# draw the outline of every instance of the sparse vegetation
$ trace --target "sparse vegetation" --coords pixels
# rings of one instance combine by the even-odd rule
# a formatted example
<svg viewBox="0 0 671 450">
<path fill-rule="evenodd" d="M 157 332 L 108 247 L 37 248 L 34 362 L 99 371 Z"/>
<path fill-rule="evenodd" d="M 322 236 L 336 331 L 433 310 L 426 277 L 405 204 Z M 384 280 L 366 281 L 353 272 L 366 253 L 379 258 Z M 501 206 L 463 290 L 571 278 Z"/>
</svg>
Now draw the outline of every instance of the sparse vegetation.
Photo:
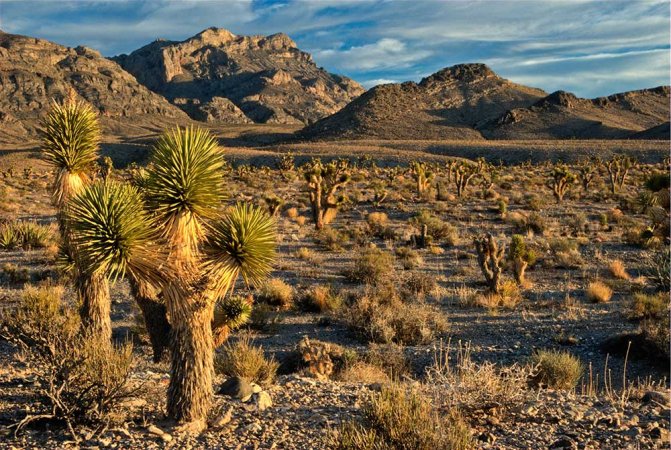
<svg viewBox="0 0 671 450">
<path fill-rule="evenodd" d="M 573 389 L 577 384 L 584 372 L 584 367 L 578 358 L 565 351 L 547 350 L 539 350 L 531 357 L 531 364 L 536 367 L 536 374 L 533 380 L 540 386 L 555 389 Z"/>
</svg>

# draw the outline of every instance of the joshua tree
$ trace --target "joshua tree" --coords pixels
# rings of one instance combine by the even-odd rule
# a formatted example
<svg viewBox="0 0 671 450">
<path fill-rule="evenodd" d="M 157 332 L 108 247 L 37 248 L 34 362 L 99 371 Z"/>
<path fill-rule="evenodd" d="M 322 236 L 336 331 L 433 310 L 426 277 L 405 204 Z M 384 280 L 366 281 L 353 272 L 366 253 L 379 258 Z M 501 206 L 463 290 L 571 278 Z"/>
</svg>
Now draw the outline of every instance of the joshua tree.
<svg viewBox="0 0 671 450">
<path fill-rule="evenodd" d="M 349 166 L 348 162 L 344 160 L 333 161 L 327 164 L 323 164 L 319 159 L 313 159 L 304 170 L 304 176 L 309 190 L 311 206 L 316 229 L 321 230 L 325 224 L 327 224 L 334 219 L 338 208 L 345 200 L 344 196 L 335 197 L 337 190 L 345 186 L 350 181 L 350 176 L 348 172 Z"/>
<path fill-rule="evenodd" d="M 62 233 L 64 230 L 63 215 L 65 206 L 68 200 L 81 191 L 90 180 L 89 174 L 94 172 L 99 154 L 100 130 L 97 117 L 95 113 L 88 104 L 71 100 L 61 104 L 54 103 L 53 108 L 43 122 L 42 141 L 43 158 L 56 169 L 52 200 L 59 211 L 59 221 Z"/>
<path fill-rule="evenodd" d="M 277 195 L 272 194 L 265 197 L 264 196 L 264 200 L 268 208 L 268 210 L 271 216 L 277 216 L 280 211 L 280 209 L 285 203 L 285 201 Z"/>
<path fill-rule="evenodd" d="M 144 210 L 141 196 L 137 189 L 131 186 L 109 181 L 99 181 L 86 187 L 77 195 L 71 199 L 66 210 L 66 219 L 72 243 L 76 250 L 78 275 L 76 283 L 80 291 L 85 291 L 87 301 L 82 307 L 88 309 L 83 316 L 83 325 L 96 334 L 110 339 L 111 335 L 110 302 L 108 280 L 114 280 L 127 274 L 135 280 L 141 279 L 156 284 L 161 280 L 157 270 L 162 260 L 162 253 L 155 241 L 154 227 L 149 216 Z"/>
<path fill-rule="evenodd" d="M 202 429 L 213 398 L 212 386 L 214 341 L 212 327 L 216 302 L 230 292 L 238 276 L 242 275 L 246 282 L 256 282 L 269 272 L 275 249 L 274 221 L 259 209 L 240 204 L 223 218 L 219 218 L 219 209 L 224 196 L 222 178 L 223 155 L 215 140 L 207 131 L 189 128 L 173 130 L 163 135 L 154 147 L 147 179 L 145 194 L 159 224 L 168 247 L 167 270 L 174 275 L 161 289 L 172 327 L 171 376 L 168 391 L 167 409 L 169 416 L 191 429 Z"/>
<path fill-rule="evenodd" d="M 477 165 L 461 162 L 459 162 L 455 168 L 453 173 L 454 181 L 457 191 L 457 196 L 462 197 L 466 190 L 472 178 L 476 176 L 480 172 Z"/>
<path fill-rule="evenodd" d="M 496 242 L 491 234 L 478 238 L 474 238 L 474 243 L 478 258 L 479 265 L 491 292 L 499 294 L 500 289 L 500 279 L 502 271 L 501 262 L 504 256 L 505 246 Z"/>
<path fill-rule="evenodd" d="M 508 260 L 512 263 L 516 282 L 521 285 L 525 283 L 525 272 L 527 267 L 535 261 L 535 254 L 532 250 L 528 249 L 522 235 L 514 234 L 512 238 L 508 254 Z"/>
<path fill-rule="evenodd" d="M 591 159 L 589 160 L 583 161 L 579 164 L 578 171 L 578 176 L 582 185 L 584 192 L 588 191 L 589 187 L 598 171 L 599 161 L 595 159 Z"/>
<path fill-rule="evenodd" d="M 611 187 L 611 191 L 614 195 L 617 189 L 621 189 L 623 186 L 629 171 L 635 165 L 635 161 L 631 158 L 627 156 L 615 156 L 605 164 L 609 175 L 609 179 Z"/>
<path fill-rule="evenodd" d="M 564 197 L 571 185 L 575 180 L 575 175 L 570 171 L 566 165 L 559 165 L 552 170 L 550 174 L 552 177 L 552 187 L 553 193 L 558 203 L 562 202 Z"/>
<path fill-rule="evenodd" d="M 281 156 L 277 164 L 277 168 L 278 168 L 282 177 L 286 181 L 291 181 L 295 179 L 295 170 L 294 157 L 293 153 L 290 152 Z"/>
<path fill-rule="evenodd" d="M 70 99 L 62 105 L 56 102 L 43 123 L 42 140 L 43 157 L 56 169 L 52 200 L 58 211 L 59 226 L 63 242 L 62 248 L 65 259 L 73 262 L 75 284 L 81 306 L 80 312 L 85 332 L 97 334 L 102 338 L 111 338 L 111 324 L 109 316 L 110 302 L 108 280 L 97 270 L 89 270 L 87 263 L 79 260 L 76 247 L 71 241 L 71 233 L 67 220 L 69 201 L 83 191 L 90 180 L 89 174 L 94 172 L 99 153 L 100 130 L 97 117 L 89 105 Z"/>
<path fill-rule="evenodd" d="M 417 192 L 420 196 L 422 194 L 430 187 L 431 183 L 435 176 L 435 174 L 429 170 L 429 167 L 425 163 L 417 162 L 412 162 L 410 166 L 412 175 L 416 182 Z"/>
</svg>

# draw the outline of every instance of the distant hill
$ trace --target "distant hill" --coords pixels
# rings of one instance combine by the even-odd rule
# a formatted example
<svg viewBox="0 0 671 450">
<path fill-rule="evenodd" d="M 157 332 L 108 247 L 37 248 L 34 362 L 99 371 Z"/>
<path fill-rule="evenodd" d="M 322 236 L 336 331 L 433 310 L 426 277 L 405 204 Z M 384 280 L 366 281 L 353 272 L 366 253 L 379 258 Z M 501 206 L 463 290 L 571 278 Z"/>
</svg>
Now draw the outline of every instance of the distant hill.
<svg viewBox="0 0 671 450">
<path fill-rule="evenodd" d="M 72 89 L 101 113 L 104 123 L 124 121 L 131 117 L 134 126 L 145 121 L 164 123 L 171 119 L 189 119 L 182 111 L 169 103 L 166 99 L 152 92 L 137 82 L 135 78 L 114 62 L 101 56 L 97 51 L 84 47 L 69 48 L 45 40 L 0 32 L 0 126 L 2 131 L 0 141 L 13 141 L 34 135 L 40 118 L 48 112 L 52 99 L 60 100 L 66 97 Z"/>
<path fill-rule="evenodd" d="M 669 122 L 669 87 L 665 86 L 593 99 L 581 99 L 570 93 L 561 91 L 547 95 L 544 91 L 510 82 L 500 77 L 484 64 L 463 64 L 444 69 L 416 83 L 388 84 L 374 87 L 340 111 L 301 130 L 296 136 L 305 139 L 354 139 L 369 138 L 392 139 L 585 139 L 637 138 L 644 139 L 668 139 L 662 124 Z"/>
<path fill-rule="evenodd" d="M 376 86 L 335 114 L 307 127 L 299 134 L 303 137 L 319 139 L 373 137 L 384 139 L 483 139 L 477 128 L 488 121 L 496 118 L 510 109 L 528 106 L 547 95 L 544 91 L 516 84 L 500 77 L 484 64 L 464 64 L 446 68 L 416 83 L 388 84 Z"/>
<path fill-rule="evenodd" d="M 287 35 L 281 33 L 268 36 L 237 36 L 224 29 L 210 28 L 182 42 L 158 40 L 127 55 L 112 58 L 136 77 L 138 81 L 153 91 L 162 95 L 189 114 L 194 119 L 214 122 L 221 121 L 231 123 L 310 123 L 335 112 L 365 91 L 360 85 L 347 77 L 331 74 L 316 65 L 309 54 L 301 51 Z"/>
<path fill-rule="evenodd" d="M 512 109 L 497 119 L 481 127 L 480 130 L 485 137 L 492 139 L 565 139 L 569 138 L 588 139 L 634 138 L 649 139 L 669 139 L 668 132 L 663 133 L 663 122 L 668 130 L 669 110 L 669 86 L 661 86 L 657 88 L 633 91 L 592 99 L 583 99 L 565 91 L 557 91 L 526 108 Z"/>
</svg>

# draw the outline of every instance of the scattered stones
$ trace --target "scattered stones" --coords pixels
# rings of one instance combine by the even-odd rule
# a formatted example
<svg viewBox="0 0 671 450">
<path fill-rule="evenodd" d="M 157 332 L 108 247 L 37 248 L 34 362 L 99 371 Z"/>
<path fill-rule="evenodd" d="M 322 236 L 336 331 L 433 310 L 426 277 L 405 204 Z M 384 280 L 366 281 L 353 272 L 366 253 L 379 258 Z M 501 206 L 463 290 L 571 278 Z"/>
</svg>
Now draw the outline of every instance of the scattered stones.
<svg viewBox="0 0 671 450">
<path fill-rule="evenodd" d="M 562 436 L 548 447 L 551 450 L 578 450 L 578 444 L 574 440 L 567 436 Z"/>
<path fill-rule="evenodd" d="M 151 434 L 155 435 L 161 438 L 164 442 L 168 442 L 172 441 L 172 436 L 168 433 L 165 432 L 158 427 L 154 425 L 151 425 L 147 427 L 147 431 Z"/>
<path fill-rule="evenodd" d="M 663 406 L 667 406 L 671 405 L 668 393 L 667 394 L 655 391 L 647 391 L 642 398 L 642 403 L 655 403 Z"/>
<path fill-rule="evenodd" d="M 263 411 L 272 406 L 272 400 L 269 394 L 266 391 L 262 391 L 254 395 L 255 399 L 255 404 L 258 410 L 259 411 Z"/>
</svg>

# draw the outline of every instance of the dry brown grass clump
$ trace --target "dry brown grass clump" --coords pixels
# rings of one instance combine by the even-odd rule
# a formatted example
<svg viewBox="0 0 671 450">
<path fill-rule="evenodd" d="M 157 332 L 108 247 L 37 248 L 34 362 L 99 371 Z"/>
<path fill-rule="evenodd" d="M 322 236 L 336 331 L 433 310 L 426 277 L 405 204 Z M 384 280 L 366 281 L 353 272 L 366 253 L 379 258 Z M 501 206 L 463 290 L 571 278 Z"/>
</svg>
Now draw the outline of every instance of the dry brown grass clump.
<svg viewBox="0 0 671 450">
<path fill-rule="evenodd" d="M 538 385 L 554 389 L 571 389 L 576 386 L 584 371 L 584 367 L 580 360 L 576 357 L 567 352 L 552 350 L 539 350 L 531 357 L 531 363 L 536 369 L 534 380 Z"/>
<path fill-rule="evenodd" d="M 409 389 L 401 385 L 383 387 L 381 393 L 374 393 L 362 410 L 363 420 L 359 422 L 350 421 L 344 424 L 342 428 L 329 437 L 331 448 L 342 450 L 435 450 L 441 449 L 460 450 L 471 449 L 473 444 L 470 431 L 466 423 L 456 410 L 451 410 L 447 413 L 439 412 L 428 399 L 417 391 Z"/>
<path fill-rule="evenodd" d="M 270 385 L 274 381 L 279 364 L 273 358 L 267 359 L 264 354 L 263 349 L 259 346 L 255 346 L 251 338 L 247 335 L 244 335 L 234 343 L 229 343 L 223 347 L 223 351 L 216 356 L 215 361 L 215 368 L 216 372 L 230 377 L 240 377 L 263 386 Z"/>
<path fill-rule="evenodd" d="M 620 260 L 613 260 L 609 266 L 609 270 L 612 276 L 617 279 L 625 280 L 629 280 L 631 277 L 627 272 L 623 262 Z"/>
<path fill-rule="evenodd" d="M 609 286 L 604 283 L 600 281 L 595 281 L 590 283 L 586 291 L 586 296 L 588 300 L 594 303 L 605 303 L 609 302 L 613 294 L 613 290 Z"/>
<path fill-rule="evenodd" d="M 266 303 L 270 305 L 279 307 L 282 309 L 287 309 L 291 307 L 293 303 L 294 291 L 292 287 L 282 280 L 278 278 L 272 278 L 261 286 L 258 296 L 259 301 Z"/>
<path fill-rule="evenodd" d="M 304 309 L 308 311 L 313 311 L 321 313 L 335 311 L 341 307 L 343 300 L 330 286 L 312 286 L 306 293 L 302 300 L 301 304 Z"/>
</svg>

